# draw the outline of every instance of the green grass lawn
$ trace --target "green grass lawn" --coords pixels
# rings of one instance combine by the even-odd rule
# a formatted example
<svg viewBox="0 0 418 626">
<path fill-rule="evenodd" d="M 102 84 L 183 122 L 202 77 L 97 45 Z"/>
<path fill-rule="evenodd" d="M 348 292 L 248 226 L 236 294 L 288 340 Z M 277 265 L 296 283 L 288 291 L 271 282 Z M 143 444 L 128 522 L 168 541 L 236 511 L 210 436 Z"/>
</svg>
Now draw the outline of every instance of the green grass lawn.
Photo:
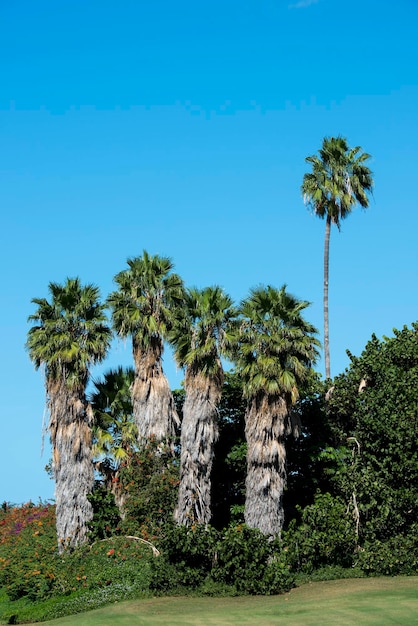
<svg viewBox="0 0 418 626">
<path fill-rule="evenodd" d="M 266 597 L 206 598 L 184 597 L 149 599 L 116 603 L 109 607 L 78 615 L 74 615 L 42 623 L 46 625 L 69 626 L 217 626 L 247 625 L 266 626 L 344 626 L 348 625 L 409 626 L 418 625 L 418 577 L 354 579 L 309 583 L 280 596 Z"/>
</svg>

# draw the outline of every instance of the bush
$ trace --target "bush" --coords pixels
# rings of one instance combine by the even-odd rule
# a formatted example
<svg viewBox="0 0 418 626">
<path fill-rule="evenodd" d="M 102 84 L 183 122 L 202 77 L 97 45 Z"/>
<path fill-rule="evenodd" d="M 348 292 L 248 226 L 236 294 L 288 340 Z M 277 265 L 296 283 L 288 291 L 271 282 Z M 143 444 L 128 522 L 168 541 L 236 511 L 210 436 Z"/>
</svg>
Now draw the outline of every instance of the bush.
<svg viewBox="0 0 418 626">
<path fill-rule="evenodd" d="M 418 572 L 418 524 L 411 525 L 411 532 L 404 536 L 400 535 L 393 537 L 385 542 L 377 540 L 370 542 L 366 542 L 363 548 L 359 551 L 357 562 L 358 566 L 368 575 L 416 575 Z"/>
<path fill-rule="evenodd" d="M 138 535 L 148 540 L 153 541 L 159 536 L 166 525 L 171 523 L 174 508 L 177 501 L 179 478 L 179 461 L 174 457 L 170 446 L 166 446 L 152 439 L 143 449 L 133 455 L 129 465 L 122 468 L 120 472 L 120 485 L 126 495 L 126 501 L 124 507 L 124 520 L 120 523 L 121 533 L 129 535 Z"/>
<path fill-rule="evenodd" d="M 132 539 L 124 537 L 114 537 L 106 540 L 98 541 L 90 545 L 85 545 L 69 553 L 56 558 L 55 569 L 54 590 L 55 594 L 64 595 L 78 591 L 102 589 L 116 584 L 129 587 L 133 587 L 139 591 L 148 591 L 151 577 L 151 568 L 150 563 L 154 557 L 149 546 Z"/>
<path fill-rule="evenodd" d="M 13 600 L 26 596 L 30 599 L 47 596 L 52 590 L 54 583 L 54 566 L 57 553 L 57 546 L 55 520 L 55 507 L 48 504 L 40 504 L 36 506 L 30 502 L 21 506 L 12 507 L 3 506 L 0 515 L 0 585 L 6 588 L 9 598 Z"/>
<path fill-rule="evenodd" d="M 189 528 L 181 526 L 172 527 L 161 543 L 162 556 L 152 563 L 152 589 L 161 592 L 171 592 L 181 589 L 193 590 L 208 595 L 234 595 L 239 593 L 262 594 L 280 593 L 293 587 L 293 579 L 278 543 L 269 541 L 259 530 L 249 528 L 242 524 L 220 532 L 209 526 L 196 525 Z"/>
<path fill-rule="evenodd" d="M 210 575 L 214 562 L 217 544 L 218 532 L 212 526 L 195 525 L 191 527 L 172 525 L 167 527 L 164 536 L 159 544 L 162 554 L 153 564 L 152 588 L 158 591 L 166 591 L 181 587 L 196 589 Z"/>
<path fill-rule="evenodd" d="M 347 507 L 339 498 L 326 494 L 316 493 L 314 504 L 299 510 L 301 514 L 301 522 L 298 526 L 293 519 L 287 531 L 283 535 L 283 541 L 287 555 L 287 560 L 292 571 L 310 573 L 315 570 L 329 565 L 347 568 L 352 566 L 357 544 L 354 521 L 347 511 Z"/>
<path fill-rule="evenodd" d="M 358 566 L 346 568 L 336 565 L 328 565 L 323 567 L 319 568 L 308 574 L 302 572 L 295 575 L 295 581 L 296 587 L 306 583 L 321 581 L 339 580 L 357 578 L 364 578 L 365 574 Z"/>
<path fill-rule="evenodd" d="M 217 556 L 213 574 L 214 580 L 226 583 L 234 587 L 241 593 L 260 594 L 274 594 L 289 590 L 293 585 L 293 578 L 289 572 L 289 568 L 282 557 L 279 542 L 272 542 L 257 529 L 252 529 L 243 524 L 226 530 L 217 545 Z"/>
<path fill-rule="evenodd" d="M 93 507 L 93 519 L 89 524 L 89 537 L 90 541 L 101 540 L 119 533 L 120 516 L 119 511 L 115 503 L 114 495 L 103 485 L 97 480 L 94 490 L 88 497 Z"/>
<path fill-rule="evenodd" d="M 97 590 L 117 584 L 141 591 L 148 591 L 151 579 L 151 568 L 150 563 L 154 557 L 149 546 L 134 540 L 123 537 L 114 537 L 83 546 L 73 551 L 59 555 L 57 549 L 54 507 L 49 505 L 34 506 L 30 503 L 21 507 L 11 507 L 0 514 L 0 585 L 6 589 L 9 599 L 25 598 L 32 601 L 37 601 L 54 596 L 68 595 L 78 591 Z"/>
</svg>

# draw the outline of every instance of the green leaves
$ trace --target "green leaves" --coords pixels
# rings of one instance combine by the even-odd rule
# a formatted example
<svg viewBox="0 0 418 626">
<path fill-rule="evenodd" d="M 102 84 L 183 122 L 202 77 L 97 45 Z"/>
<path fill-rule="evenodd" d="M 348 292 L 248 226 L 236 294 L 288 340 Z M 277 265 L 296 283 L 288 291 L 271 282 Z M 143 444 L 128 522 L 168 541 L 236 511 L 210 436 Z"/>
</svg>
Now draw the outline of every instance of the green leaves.
<svg viewBox="0 0 418 626">
<path fill-rule="evenodd" d="M 176 308 L 172 328 L 169 334 L 169 339 L 175 350 L 175 357 L 179 367 L 185 367 L 190 371 L 199 372 L 206 376 L 216 374 L 222 368 L 220 358 L 228 354 L 231 343 L 236 311 L 231 298 L 217 285 L 200 290 L 195 288 L 190 289 L 185 292 L 182 306 Z"/>
<path fill-rule="evenodd" d="M 280 290 L 268 285 L 251 290 L 250 295 L 242 304 L 240 309 L 241 321 L 236 340 L 234 355 L 244 382 L 244 393 L 248 399 L 260 392 L 270 395 L 287 395 L 291 404 L 297 397 L 297 387 L 304 379 L 308 369 L 317 359 L 319 342 L 315 336 L 317 330 L 303 318 L 302 312 L 308 306 L 308 302 L 299 300 L 287 292 L 284 285 Z"/>
<path fill-rule="evenodd" d="M 345 218 L 358 202 L 363 208 L 368 208 L 368 195 L 372 190 L 373 184 L 372 173 L 365 163 L 371 156 L 366 153 L 361 153 L 361 146 L 350 149 L 346 139 L 342 137 L 325 137 L 318 155 L 308 156 L 305 161 L 311 165 L 311 171 L 304 175 L 301 190 L 306 204 L 321 218 L 329 217 L 333 223 L 340 227 L 340 220 Z"/>
<path fill-rule="evenodd" d="M 351 443 L 354 455 L 347 465 L 346 472 L 340 472 L 335 478 L 335 485 L 348 500 L 351 492 L 355 490 L 360 516 L 360 538 L 364 541 L 388 541 L 396 535 L 408 535 L 412 523 L 418 518 L 418 452 L 416 444 L 418 429 L 416 390 L 418 383 L 418 326 L 415 322 L 412 327 L 394 331 L 394 336 L 380 341 L 373 335 L 360 357 L 354 358 L 348 370 L 334 380 L 334 390 L 328 402 L 329 420 L 342 423 L 342 444 Z"/>
<path fill-rule="evenodd" d="M 130 387 L 134 379 L 134 372 L 132 368 L 120 368 L 108 371 L 102 381 L 94 381 L 95 389 L 90 397 L 94 414 L 94 421 L 93 434 L 94 440 L 93 453 L 94 457 L 99 459 L 106 458 L 115 469 L 133 453 L 137 446 L 137 428 L 133 419 Z"/>
<path fill-rule="evenodd" d="M 164 339 L 171 327 L 172 308 L 182 301 L 184 288 L 181 278 L 173 272 L 173 265 L 169 257 L 151 256 L 145 250 L 142 256 L 128 259 L 128 269 L 117 274 L 114 280 L 118 286 L 118 290 L 110 294 L 107 301 L 112 311 L 112 319 L 115 330 L 122 337 L 131 336 L 138 347 L 145 349 L 149 346 L 153 339 Z"/>
<path fill-rule="evenodd" d="M 100 294 L 98 288 L 90 284 L 82 286 L 78 278 L 72 279 L 68 278 L 64 285 L 53 283 L 48 284 L 52 300 L 34 298 L 32 302 L 37 305 L 37 310 L 27 319 L 34 324 L 29 331 L 26 346 L 36 368 L 45 365 L 47 380 L 64 382 L 67 386 L 85 385 L 90 366 L 103 360 L 110 345 L 111 331 L 107 324 L 104 305 L 100 301 Z"/>
</svg>

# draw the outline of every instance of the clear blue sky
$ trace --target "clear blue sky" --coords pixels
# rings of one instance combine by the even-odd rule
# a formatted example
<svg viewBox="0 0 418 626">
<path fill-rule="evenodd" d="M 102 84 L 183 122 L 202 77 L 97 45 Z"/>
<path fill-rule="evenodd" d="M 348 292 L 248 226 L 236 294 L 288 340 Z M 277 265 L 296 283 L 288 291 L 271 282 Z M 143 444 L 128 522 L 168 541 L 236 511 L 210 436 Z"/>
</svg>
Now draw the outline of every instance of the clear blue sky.
<svg viewBox="0 0 418 626">
<path fill-rule="evenodd" d="M 415 188 L 418 164 L 418 3 L 414 0 L 243 0 L 173 1 L 169 0 L 18 0 L 0 3 L 0 176 L 2 299 L 1 314 L 2 460 L 0 499 L 15 502 L 53 497 L 53 484 L 42 470 L 50 455 L 48 444 L 41 458 L 41 437 L 45 398 L 41 373 L 35 371 L 24 349 L 32 298 L 48 296 L 47 283 L 73 276 L 98 284 L 104 297 L 111 291 L 113 276 L 125 267 L 127 258 L 147 251 L 171 257 L 187 285 L 221 284 L 238 302 L 256 284 L 287 285 L 290 292 L 313 303 L 306 315 L 322 332 L 322 277 L 324 223 L 308 213 L 299 190 L 306 166 L 303 158 L 317 151 L 324 136 L 341 135 L 373 155 L 374 196 L 367 212 L 357 209 L 331 237 L 330 300 L 331 368 L 334 376 L 347 366 L 346 348 L 359 355 L 373 331 L 380 337 L 418 318 L 417 270 L 418 197 Z M 94 375 L 111 366 L 131 364 L 130 345 L 115 344 L 107 362 Z M 167 353 L 164 364 L 173 388 L 181 379 Z"/>
</svg>

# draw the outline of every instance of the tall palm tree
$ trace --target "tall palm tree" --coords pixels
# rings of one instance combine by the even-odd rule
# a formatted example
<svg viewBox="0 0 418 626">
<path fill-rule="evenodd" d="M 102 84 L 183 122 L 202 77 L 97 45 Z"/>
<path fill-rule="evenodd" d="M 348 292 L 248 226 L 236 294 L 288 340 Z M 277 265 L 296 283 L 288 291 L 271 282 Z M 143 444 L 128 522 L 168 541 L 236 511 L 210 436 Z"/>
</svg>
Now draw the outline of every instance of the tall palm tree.
<svg viewBox="0 0 418 626">
<path fill-rule="evenodd" d="M 49 426 L 53 450 L 53 471 L 55 482 L 57 536 L 60 552 L 67 547 L 72 548 L 86 541 L 89 522 L 93 514 L 92 507 L 87 497 L 93 488 L 94 480 L 91 448 L 92 444 L 92 409 L 86 398 L 86 391 L 90 367 L 104 359 L 111 341 L 111 330 L 106 322 L 105 307 L 100 302 L 98 288 L 92 285 L 82 286 L 78 278 L 68 279 L 64 285 L 51 282 L 49 286 L 51 300 L 34 298 L 32 302 L 38 306 L 36 312 L 27 319 L 34 324 L 29 331 L 26 345 L 31 359 L 37 369 L 43 366 L 45 370 L 47 405 L 50 413 Z"/>
<path fill-rule="evenodd" d="M 131 337 L 135 372 L 135 377 L 132 387 L 133 414 L 138 430 L 138 441 L 142 446 L 152 437 L 158 441 L 172 439 L 179 421 L 172 394 L 167 380 L 163 372 L 162 361 L 164 341 L 170 328 L 173 308 L 183 299 L 183 284 L 180 277 L 172 272 L 173 264 L 169 258 L 149 255 L 145 250 L 142 257 L 128 259 L 128 269 L 116 274 L 115 281 L 119 289 L 111 294 L 107 300 L 112 311 L 113 326 L 121 338 Z"/>
<path fill-rule="evenodd" d="M 244 516 L 247 525 L 261 530 L 265 535 L 274 537 L 280 533 L 283 523 L 283 509 L 282 498 L 286 480 L 286 461 L 285 438 L 291 431 L 290 409 L 298 396 L 298 387 L 305 378 L 311 365 L 315 360 L 319 343 L 315 336 L 317 330 L 303 318 L 302 312 L 309 304 L 289 294 L 284 285 L 280 290 L 268 286 L 253 289 L 241 306 L 242 319 L 235 356 L 237 371 L 242 376 L 244 396 L 247 400 L 246 418 L 247 462 L 246 495 Z"/>
<path fill-rule="evenodd" d="M 331 224 L 335 224 L 340 230 L 340 222 L 348 216 L 356 204 L 366 209 L 369 204 L 368 193 L 372 191 L 373 181 L 371 170 L 364 163 L 370 158 L 369 154 L 363 152 L 360 146 L 349 148 L 346 138 L 340 137 L 324 138 L 322 146 L 317 155 L 309 156 L 304 160 L 312 166 L 312 171 L 304 175 L 301 189 L 304 197 L 305 204 L 311 207 L 315 214 L 326 221 L 324 252 L 324 349 L 326 379 L 331 377 L 330 363 L 329 334 L 328 290 L 329 282 L 329 247 Z"/>
<path fill-rule="evenodd" d="M 137 448 L 137 428 L 133 418 L 131 394 L 131 386 L 134 380 L 134 368 L 119 368 L 104 373 L 103 380 L 94 381 L 94 389 L 90 398 L 94 416 L 93 437 L 93 457 L 95 461 L 95 469 L 102 474 L 106 488 L 112 492 L 122 517 L 124 513 L 125 493 L 120 489 L 119 474 L 121 465 L 129 465 L 133 454 Z"/>
<path fill-rule="evenodd" d="M 170 337 L 175 350 L 175 357 L 179 366 L 185 368 L 185 398 L 181 431 L 181 456 L 179 493 L 175 519 L 179 524 L 188 525 L 195 523 L 208 524 L 211 518 L 211 473 L 215 443 L 218 435 L 217 412 L 224 376 L 221 357 L 227 350 L 231 339 L 230 334 L 235 312 L 231 299 L 219 286 L 202 289 L 190 289 L 186 295 Z"/>
</svg>

